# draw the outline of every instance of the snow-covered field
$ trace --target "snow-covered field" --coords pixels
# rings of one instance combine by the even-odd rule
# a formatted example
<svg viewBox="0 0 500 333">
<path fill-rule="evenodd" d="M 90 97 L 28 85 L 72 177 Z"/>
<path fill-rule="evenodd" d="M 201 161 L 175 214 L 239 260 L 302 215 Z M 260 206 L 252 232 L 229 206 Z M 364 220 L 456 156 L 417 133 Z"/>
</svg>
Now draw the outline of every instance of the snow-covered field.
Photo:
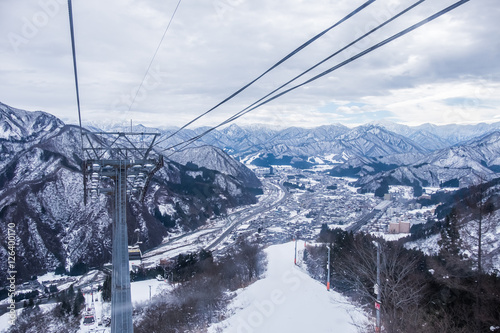
<svg viewBox="0 0 500 333">
<path fill-rule="evenodd" d="M 357 325 L 368 325 L 368 320 L 365 314 L 337 292 L 326 290 L 326 286 L 313 279 L 298 266 L 294 265 L 294 254 L 295 242 L 290 242 L 285 244 L 272 246 L 266 250 L 268 258 L 268 268 L 264 278 L 245 288 L 238 291 L 228 310 L 227 319 L 208 328 L 210 333 L 252 333 L 281 332 L 294 333 L 313 332 L 318 333 L 327 332 L 358 333 Z M 303 242 L 298 242 L 298 251 L 303 250 Z"/>
</svg>

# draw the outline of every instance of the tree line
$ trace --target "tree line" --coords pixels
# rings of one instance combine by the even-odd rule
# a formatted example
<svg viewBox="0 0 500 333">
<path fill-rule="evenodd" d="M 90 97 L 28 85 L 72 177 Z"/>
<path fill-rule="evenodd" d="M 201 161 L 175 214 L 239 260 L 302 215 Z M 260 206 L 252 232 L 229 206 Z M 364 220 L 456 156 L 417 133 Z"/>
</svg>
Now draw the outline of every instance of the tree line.
<svg viewBox="0 0 500 333">
<path fill-rule="evenodd" d="M 375 312 L 376 256 L 375 241 L 380 245 L 381 261 L 380 267 L 381 281 L 378 291 L 381 295 L 381 313 L 383 331 L 389 333 L 404 332 L 439 333 L 485 332 L 500 331 L 500 277 L 495 273 L 486 273 L 477 261 L 477 256 L 466 258 L 461 254 L 457 227 L 453 216 L 449 216 L 445 222 L 442 231 L 441 249 L 438 255 L 428 256 L 419 251 L 404 248 L 404 241 L 388 242 L 366 234 L 354 234 L 338 229 L 331 230 L 324 224 L 318 239 L 324 246 L 307 246 L 303 256 L 311 275 L 321 281 L 326 281 L 327 245 L 331 251 L 331 284 L 334 289 L 349 296 L 355 301 L 365 306 L 368 312 Z M 365 332 L 374 332 L 374 327 L 365 328 Z"/>
<path fill-rule="evenodd" d="M 73 333 L 77 333 L 80 328 L 80 322 L 82 317 L 81 313 L 85 306 L 85 299 L 81 289 L 75 291 L 72 284 L 67 290 L 60 292 L 57 296 L 57 305 L 52 309 L 47 312 L 41 309 L 39 305 L 31 304 L 24 308 L 21 314 L 16 321 L 15 325 L 11 326 L 7 333 L 28 333 L 51 332 L 56 328 L 58 332 Z"/>
</svg>

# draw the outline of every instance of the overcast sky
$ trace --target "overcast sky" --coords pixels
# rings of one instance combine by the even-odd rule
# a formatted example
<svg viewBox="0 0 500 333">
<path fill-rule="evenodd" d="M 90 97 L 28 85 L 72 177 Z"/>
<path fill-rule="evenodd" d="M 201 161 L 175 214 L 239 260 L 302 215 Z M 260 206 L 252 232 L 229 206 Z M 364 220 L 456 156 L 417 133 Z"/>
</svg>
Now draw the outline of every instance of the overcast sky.
<svg viewBox="0 0 500 333">
<path fill-rule="evenodd" d="M 73 0 L 73 7 L 83 123 L 104 121 L 141 123 L 150 126 L 180 126 L 209 109 L 260 74 L 294 49 L 362 4 L 366 0 L 286 0 L 182 0 L 143 86 L 132 106 L 132 100 L 179 0 Z M 411 125 L 429 122 L 437 124 L 500 121 L 500 4 L 498 0 L 472 0 L 448 14 L 312 83 L 296 90 L 241 118 L 238 123 L 263 123 L 276 126 L 315 126 L 334 123 L 353 125 L 378 120 L 389 120 Z M 0 0 L 0 102 L 22 109 L 47 111 L 70 123 L 77 123 L 77 117 L 67 4 L 66 0 Z M 414 2 L 403 0 L 377 0 L 360 13 L 330 32 L 222 107 L 199 121 L 193 126 L 214 125 L 234 114 Z M 451 0 L 427 0 L 415 9 L 314 71 L 315 75 L 455 2 Z"/>
</svg>

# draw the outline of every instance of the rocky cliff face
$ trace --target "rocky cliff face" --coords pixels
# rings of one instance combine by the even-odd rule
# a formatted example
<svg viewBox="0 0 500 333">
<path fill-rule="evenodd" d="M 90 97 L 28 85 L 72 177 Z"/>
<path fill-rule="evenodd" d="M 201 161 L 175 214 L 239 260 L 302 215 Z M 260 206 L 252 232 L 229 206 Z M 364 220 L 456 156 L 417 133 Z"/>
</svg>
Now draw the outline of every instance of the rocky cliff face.
<svg viewBox="0 0 500 333">
<path fill-rule="evenodd" d="M 83 178 L 81 171 L 82 159 L 79 128 L 65 124 L 51 115 L 41 112 L 30 112 L 19 110 L 0 104 L 0 265 L 7 268 L 7 224 L 12 223 L 16 224 L 16 267 L 19 279 L 52 271 L 59 267 L 64 267 L 68 270 L 78 264 L 84 264 L 90 267 L 100 265 L 111 260 L 111 227 L 112 221 L 111 198 L 103 193 L 96 201 L 84 203 Z M 202 157 L 205 164 L 194 155 L 188 162 L 168 160 L 163 168 L 157 172 L 151 182 L 144 203 L 131 197 L 128 208 L 129 243 L 135 242 L 139 236 L 144 249 L 158 245 L 169 232 L 181 232 L 200 226 L 211 216 L 221 214 L 231 207 L 255 202 L 255 194 L 259 191 L 260 183 L 253 173 L 218 149 L 209 164 L 206 156 Z M 6 277 L 4 271 L 0 275 L 0 281 L 4 282 Z M 210 168 L 222 168 L 221 172 Z M 139 228 L 139 235 L 134 231 Z"/>
</svg>

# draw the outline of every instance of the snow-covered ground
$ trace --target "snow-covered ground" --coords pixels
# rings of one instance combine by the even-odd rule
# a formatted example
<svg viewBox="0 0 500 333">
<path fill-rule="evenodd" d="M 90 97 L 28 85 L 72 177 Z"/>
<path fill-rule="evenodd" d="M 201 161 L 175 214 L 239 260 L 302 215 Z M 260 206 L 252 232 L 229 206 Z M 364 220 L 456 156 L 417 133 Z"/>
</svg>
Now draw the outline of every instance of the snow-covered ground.
<svg viewBox="0 0 500 333">
<path fill-rule="evenodd" d="M 358 333 L 357 327 L 368 324 L 368 320 L 364 313 L 339 293 L 332 291 L 328 292 L 325 285 L 313 279 L 298 266 L 294 265 L 294 254 L 295 242 L 290 242 L 285 244 L 272 246 L 266 250 L 268 258 L 268 268 L 264 278 L 239 291 L 229 307 L 227 319 L 208 328 L 210 333 L 222 332 L 227 333 L 252 333 L 281 332 L 294 333 L 313 332 L 318 333 L 327 332 Z M 304 243 L 299 241 L 297 251 L 303 250 Z"/>
<path fill-rule="evenodd" d="M 134 306 L 140 303 L 149 301 L 150 294 L 149 293 L 151 289 L 151 297 L 161 294 L 165 289 L 171 289 L 171 285 L 164 280 L 160 281 L 153 279 L 154 280 L 149 280 L 134 282 L 131 283 L 131 294 L 132 302 Z"/>
<path fill-rule="evenodd" d="M 9 313 L 5 313 L 4 315 L 0 316 L 0 332 L 2 333 L 7 331 L 11 326 Z M 19 309 L 15 311 L 18 318 L 19 317 L 22 311 L 22 309 Z"/>
<path fill-rule="evenodd" d="M 432 256 L 432 255 L 436 255 L 440 252 L 440 247 L 437 243 L 441 240 L 441 236 L 440 234 L 436 234 L 425 238 L 419 239 L 420 240 L 405 243 L 405 247 L 408 249 L 413 249 L 422 251 L 424 254 Z"/>
<path fill-rule="evenodd" d="M 378 237 L 382 238 L 387 241 L 396 241 L 402 238 L 406 237 L 410 235 L 409 233 L 405 233 L 393 234 L 382 232 L 371 232 L 370 234 L 376 237 Z"/>
<path fill-rule="evenodd" d="M 392 194 L 396 194 L 396 193 L 400 194 L 403 198 L 408 199 L 412 199 L 413 197 L 413 187 L 409 186 L 397 185 L 390 185 L 389 188 L 389 193 Z"/>
</svg>

